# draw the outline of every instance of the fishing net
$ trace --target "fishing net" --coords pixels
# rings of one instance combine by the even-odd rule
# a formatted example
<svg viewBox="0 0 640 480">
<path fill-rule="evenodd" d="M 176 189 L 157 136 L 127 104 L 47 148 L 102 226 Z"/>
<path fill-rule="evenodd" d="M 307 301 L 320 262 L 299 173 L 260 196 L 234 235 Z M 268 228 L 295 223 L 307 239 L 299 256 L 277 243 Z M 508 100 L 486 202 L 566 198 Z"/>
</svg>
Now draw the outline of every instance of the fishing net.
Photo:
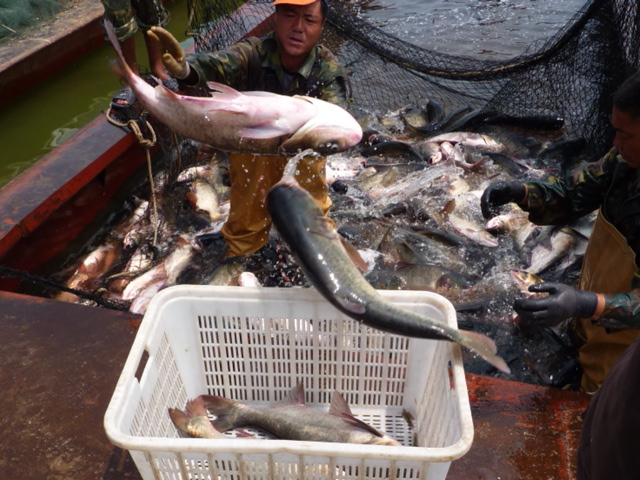
<svg viewBox="0 0 640 480">
<path fill-rule="evenodd" d="M 566 134 L 582 138 L 599 154 L 610 146 L 612 131 L 609 125 L 612 93 L 626 77 L 638 69 L 640 50 L 640 13 L 637 2 L 630 0 L 589 0 L 554 37 L 535 40 L 524 53 L 507 60 L 487 60 L 447 54 L 419 47 L 387 33 L 356 14 L 352 6 L 335 1 L 330 3 L 328 24 L 322 40 L 338 57 L 350 74 L 355 112 L 380 113 L 409 105 L 421 105 L 428 99 L 438 100 L 448 111 L 464 106 L 489 112 L 523 117 L 556 116 L 564 118 Z M 267 19 L 273 11 L 270 0 L 255 0 L 244 2 L 229 0 L 188 0 L 190 27 L 198 51 L 215 50 L 233 43 L 245 35 L 262 35 L 272 27 L 272 19 Z"/>
<path fill-rule="evenodd" d="M 59 11 L 61 4 L 61 0 L 0 0 L 0 39 L 14 35 L 22 29 L 52 16 Z"/>
</svg>

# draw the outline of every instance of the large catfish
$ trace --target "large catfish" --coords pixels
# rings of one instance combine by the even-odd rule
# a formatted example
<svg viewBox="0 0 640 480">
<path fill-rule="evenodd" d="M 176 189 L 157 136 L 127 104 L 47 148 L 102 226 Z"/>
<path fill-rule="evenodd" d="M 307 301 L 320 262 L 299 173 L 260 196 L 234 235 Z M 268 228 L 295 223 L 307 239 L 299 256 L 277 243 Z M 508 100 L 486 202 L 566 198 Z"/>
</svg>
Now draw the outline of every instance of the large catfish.
<svg viewBox="0 0 640 480">
<path fill-rule="evenodd" d="M 309 193 L 302 189 L 291 175 L 285 175 L 282 180 L 272 187 L 267 196 L 268 210 L 275 226 L 292 251 L 307 279 L 337 308 L 348 316 L 376 329 L 411 337 L 445 340 L 457 343 L 473 351 L 500 370 L 509 374 L 509 369 L 505 361 L 496 354 L 496 345 L 490 338 L 478 333 L 455 329 L 441 322 L 398 306 L 386 300 L 368 283 L 350 257 L 335 230 L 328 227 L 329 223 Z"/>
<path fill-rule="evenodd" d="M 210 81 L 209 86 L 213 91 L 211 97 L 195 97 L 176 94 L 161 85 L 153 87 L 133 72 L 126 63 L 111 23 L 105 20 L 105 27 L 109 38 L 117 54 L 122 74 L 140 102 L 150 114 L 180 135 L 208 144 L 221 150 L 265 154 L 281 154 L 294 153 L 299 149 L 311 148 L 321 154 L 330 154 L 343 151 L 357 144 L 362 136 L 362 128 L 344 108 L 315 98 L 300 96 L 291 97 L 264 92 L 240 92 L 228 86 Z"/>
</svg>

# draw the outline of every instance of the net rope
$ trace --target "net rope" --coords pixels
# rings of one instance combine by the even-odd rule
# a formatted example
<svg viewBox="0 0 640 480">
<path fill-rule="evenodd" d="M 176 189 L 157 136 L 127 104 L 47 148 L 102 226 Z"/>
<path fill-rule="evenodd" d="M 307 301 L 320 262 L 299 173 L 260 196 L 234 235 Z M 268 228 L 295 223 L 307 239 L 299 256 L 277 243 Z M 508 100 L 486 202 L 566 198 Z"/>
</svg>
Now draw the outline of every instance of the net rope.
<svg viewBox="0 0 640 480">
<path fill-rule="evenodd" d="M 36 24 L 52 17 L 60 10 L 62 4 L 62 0 L 0 0 L 0 40 L 6 38 L 13 37 L 25 28 Z"/>
</svg>

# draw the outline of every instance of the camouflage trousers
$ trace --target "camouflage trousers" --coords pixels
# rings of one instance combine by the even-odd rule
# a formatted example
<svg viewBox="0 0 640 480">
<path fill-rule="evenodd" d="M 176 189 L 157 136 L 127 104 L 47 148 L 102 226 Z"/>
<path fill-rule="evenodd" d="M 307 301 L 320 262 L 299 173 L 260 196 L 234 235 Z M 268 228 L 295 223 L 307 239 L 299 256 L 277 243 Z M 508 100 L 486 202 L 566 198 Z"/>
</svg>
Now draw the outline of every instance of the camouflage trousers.
<svg viewBox="0 0 640 480">
<path fill-rule="evenodd" d="M 162 6 L 162 0 L 101 0 L 105 10 L 104 18 L 109 20 L 114 26 L 119 41 L 122 42 L 136 33 L 139 29 L 146 32 L 152 26 L 158 25 L 165 27 L 169 24 L 169 12 Z"/>
</svg>

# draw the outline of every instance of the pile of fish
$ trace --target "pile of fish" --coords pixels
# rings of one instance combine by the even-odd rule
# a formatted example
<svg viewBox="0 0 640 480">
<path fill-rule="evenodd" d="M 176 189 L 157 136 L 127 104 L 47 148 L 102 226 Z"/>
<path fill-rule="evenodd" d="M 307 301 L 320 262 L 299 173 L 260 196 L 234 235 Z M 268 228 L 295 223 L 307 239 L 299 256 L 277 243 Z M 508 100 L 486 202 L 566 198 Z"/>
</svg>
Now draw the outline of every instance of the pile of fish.
<svg viewBox="0 0 640 480">
<path fill-rule="evenodd" d="M 174 424 L 183 435 L 199 438 L 230 438 L 222 433 L 233 430 L 240 437 L 264 438 L 268 436 L 272 438 L 301 441 L 313 441 L 395 446 L 402 446 L 398 441 L 355 417 L 342 395 L 338 391 L 333 392 L 328 412 L 308 406 L 305 401 L 303 383 L 298 383 L 283 400 L 267 407 L 255 407 L 223 397 L 208 395 L 202 395 L 188 402 L 184 411 L 173 408 L 169 408 L 169 414 Z M 257 429 L 255 437 L 244 428 Z M 209 417 L 209 413 L 214 417 L 213 422 Z"/>
<path fill-rule="evenodd" d="M 576 281 L 594 217 L 584 218 L 579 224 L 557 227 L 532 225 L 526 214 L 514 206 L 504 207 L 502 214 L 486 223 L 480 212 L 480 195 L 491 181 L 539 179 L 551 174 L 563 174 L 586 158 L 574 152 L 580 143 L 566 139 L 557 127 L 547 130 L 522 128 L 527 123 L 521 120 L 516 128 L 499 124 L 499 118 L 489 122 L 473 121 L 473 131 L 426 132 L 416 121 L 416 105 L 383 115 L 360 119 L 366 132 L 358 147 L 327 156 L 327 173 L 333 205 L 329 215 L 335 221 L 340 235 L 356 250 L 364 265 L 364 277 L 375 289 L 409 289 L 434 291 L 446 297 L 457 307 L 459 327 L 492 337 L 511 371 L 508 378 L 543 385 L 564 386 L 573 382 L 577 371 L 577 358 L 568 333 L 562 327 L 523 332 L 511 307 L 514 299 L 527 293 L 528 286 L 541 280 Z M 182 143 L 198 153 L 190 166 L 174 176 L 162 171 L 154 177 L 155 203 L 144 188 L 135 193 L 100 238 L 87 248 L 91 251 L 63 271 L 67 286 L 128 304 L 132 312 L 143 313 L 153 295 L 167 286 L 181 283 L 221 285 L 310 286 L 289 246 L 274 229 L 267 247 L 251 255 L 219 264 L 212 260 L 212 253 L 195 240 L 199 234 L 219 231 L 228 213 L 228 155 L 189 139 Z M 505 377 L 494 368 L 466 351 L 464 364 L 467 371 Z M 76 297 L 65 292 L 57 298 L 75 301 Z"/>
</svg>

